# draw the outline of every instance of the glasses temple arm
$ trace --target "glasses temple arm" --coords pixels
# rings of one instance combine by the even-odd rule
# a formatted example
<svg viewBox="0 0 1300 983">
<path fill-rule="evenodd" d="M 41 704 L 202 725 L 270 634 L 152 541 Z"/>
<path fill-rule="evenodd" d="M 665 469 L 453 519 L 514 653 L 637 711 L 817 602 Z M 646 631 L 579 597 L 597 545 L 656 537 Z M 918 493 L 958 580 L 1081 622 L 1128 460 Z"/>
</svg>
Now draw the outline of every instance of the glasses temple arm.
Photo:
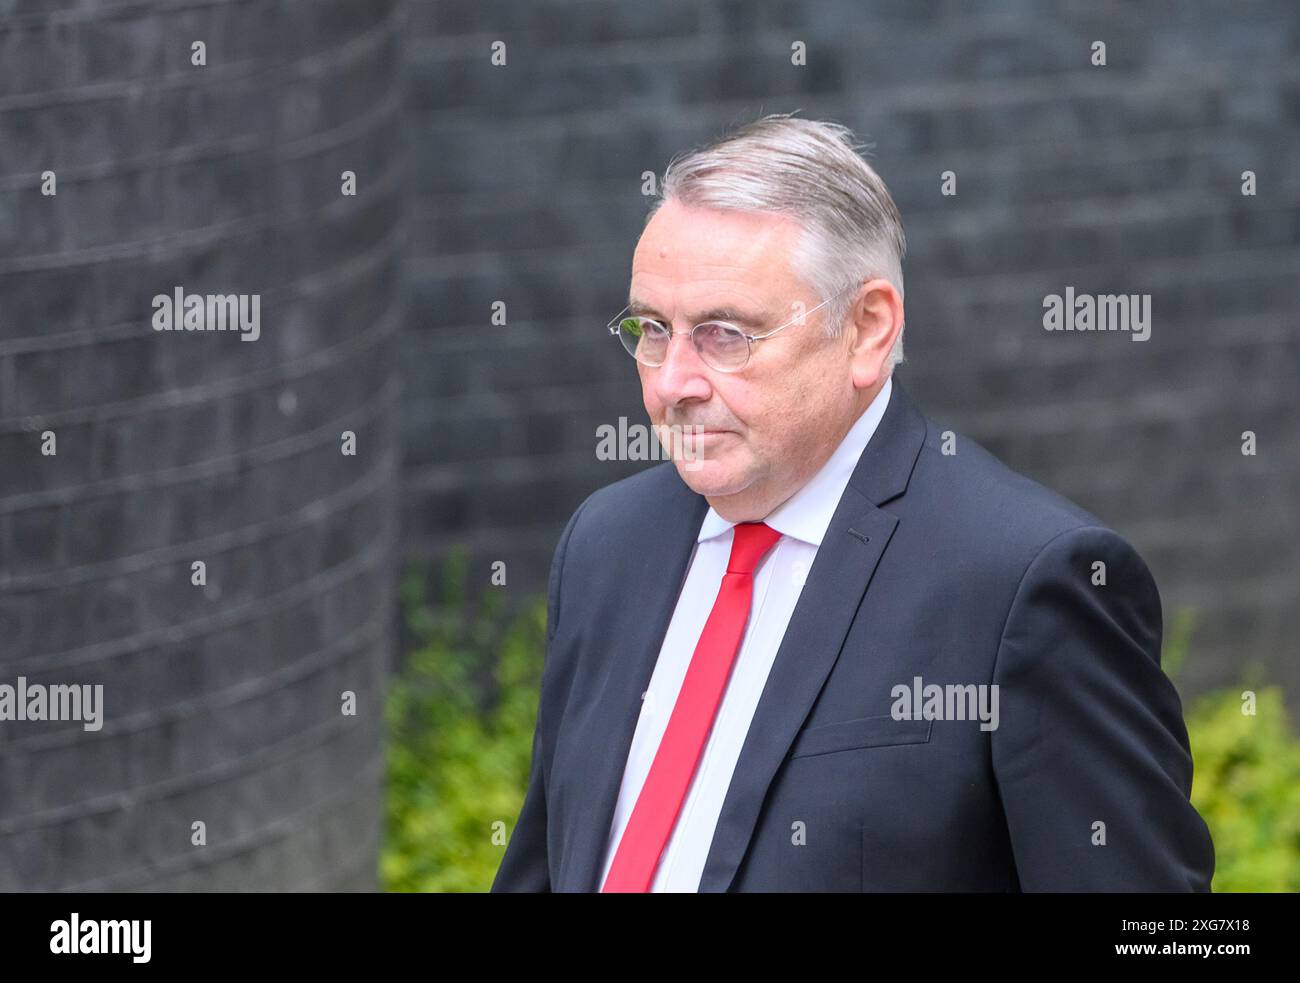
<svg viewBox="0 0 1300 983">
<path fill-rule="evenodd" d="M 760 340 L 769 337 L 786 328 L 797 323 L 801 323 L 809 315 L 815 312 L 830 302 L 830 299 L 823 301 L 813 308 L 798 315 L 790 321 L 770 331 L 760 335 L 746 335 L 747 338 L 752 341 Z"/>
<path fill-rule="evenodd" d="M 630 308 L 632 304 L 628 304 L 606 324 L 611 333 L 616 333 L 618 325 L 623 316 Z"/>
</svg>

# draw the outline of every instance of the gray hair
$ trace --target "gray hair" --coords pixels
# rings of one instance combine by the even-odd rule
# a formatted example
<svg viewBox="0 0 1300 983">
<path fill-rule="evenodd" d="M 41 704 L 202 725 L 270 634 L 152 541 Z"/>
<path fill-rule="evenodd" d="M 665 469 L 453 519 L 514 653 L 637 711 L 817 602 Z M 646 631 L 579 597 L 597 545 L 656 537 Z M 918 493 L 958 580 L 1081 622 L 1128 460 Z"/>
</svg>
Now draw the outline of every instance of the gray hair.
<svg viewBox="0 0 1300 983">
<path fill-rule="evenodd" d="M 907 247 L 900 216 L 885 183 L 860 154 L 852 131 L 837 123 L 794 118 L 789 114 L 772 114 L 748 123 L 709 145 L 675 156 L 664 174 L 660 196 L 647 214 L 646 221 L 666 202 L 673 199 L 684 205 L 734 211 L 779 213 L 797 219 L 804 231 L 791 256 L 791 268 L 823 301 L 827 300 L 825 322 L 827 336 L 838 337 L 856 294 L 850 288 L 872 277 L 885 278 L 903 295 L 902 259 Z M 887 372 L 903 360 L 903 333 L 901 328 L 886 365 Z"/>
</svg>

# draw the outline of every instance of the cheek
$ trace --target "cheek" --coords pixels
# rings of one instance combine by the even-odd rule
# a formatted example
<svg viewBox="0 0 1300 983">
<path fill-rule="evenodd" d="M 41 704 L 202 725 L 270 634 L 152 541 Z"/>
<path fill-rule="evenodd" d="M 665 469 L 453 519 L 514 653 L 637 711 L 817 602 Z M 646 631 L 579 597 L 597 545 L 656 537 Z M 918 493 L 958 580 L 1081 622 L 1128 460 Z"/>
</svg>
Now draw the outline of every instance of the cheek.
<svg viewBox="0 0 1300 983">
<path fill-rule="evenodd" d="M 733 417 L 741 422 L 745 445 L 748 453 L 755 457 L 766 459 L 780 452 L 786 441 L 785 434 L 790 425 L 791 402 L 784 398 L 779 399 L 755 398 L 746 403 L 732 404 Z"/>
<path fill-rule="evenodd" d="M 794 381 L 798 394 L 792 403 L 791 416 L 807 423 L 820 420 L 835 402 L 841 390 L 840 379 L 847 377 L 847 369 L 842 361 L 826 357 L 825 351 L 809 354 L 807 371 L 799 375 Z"/>
<path fill-rule="evenodd" d="M 747 436 L 747 442 L 754 455 L 774 462 L 799 457 L 803 436 L 819 417 L 825 397 L 825 387 L 815 378 L 788 379 L 779 399 L 774 399 L 755 406 L 747 423 L 751 427 Z"/>
<path fill-rule="evenodd" d="M 643 404 L 648 414 L 652 420 L 658 420 L 662 414 L 662 407 L 656 395 L 654 387 L 643 371 L 639 371 Z"/>
</svg>

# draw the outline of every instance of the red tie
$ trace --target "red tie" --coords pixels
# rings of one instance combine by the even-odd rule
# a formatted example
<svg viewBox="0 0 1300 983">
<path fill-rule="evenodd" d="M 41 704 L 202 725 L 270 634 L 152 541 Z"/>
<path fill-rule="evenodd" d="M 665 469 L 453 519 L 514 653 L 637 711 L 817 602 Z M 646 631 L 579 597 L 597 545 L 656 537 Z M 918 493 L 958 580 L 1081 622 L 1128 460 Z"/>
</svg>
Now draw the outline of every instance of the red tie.
<svg viewBox="0 0 1300 983">
<path fill-rule="evenodd" d="M 753 570 L 782 535 L 763 523 L 742 523 L 734 526 L 732 552 L 716 599 L 697 644 L 657 753 L 620 841 L 601 892 L 647 892 L 682 805 L 715 718 L 749 616 L 753 592 Z"/>
</svg>

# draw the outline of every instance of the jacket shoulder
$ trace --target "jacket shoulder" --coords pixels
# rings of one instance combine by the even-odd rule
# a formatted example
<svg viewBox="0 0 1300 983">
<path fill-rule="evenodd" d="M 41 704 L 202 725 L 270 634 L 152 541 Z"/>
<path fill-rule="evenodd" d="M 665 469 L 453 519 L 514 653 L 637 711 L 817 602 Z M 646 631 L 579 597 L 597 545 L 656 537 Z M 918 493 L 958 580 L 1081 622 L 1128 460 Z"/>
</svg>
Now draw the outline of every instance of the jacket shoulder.
<svg viewBox="0 0 1300 983">
<path fill-rule="evenodd" d="M 941 429 L 927 419 L 927 433 L 908 488 L 906 512 L 931 516 L 947 535 L 958 536 L 986 556 L 1000 556 L 1022 571 L 1051 541 L 1074 530 L 1094 529 L 1131 547 L 1124 538 L 1098 516 L 1062 494 L 1011 468 L 976 440 L 959 432 Z"/>
</svg>

